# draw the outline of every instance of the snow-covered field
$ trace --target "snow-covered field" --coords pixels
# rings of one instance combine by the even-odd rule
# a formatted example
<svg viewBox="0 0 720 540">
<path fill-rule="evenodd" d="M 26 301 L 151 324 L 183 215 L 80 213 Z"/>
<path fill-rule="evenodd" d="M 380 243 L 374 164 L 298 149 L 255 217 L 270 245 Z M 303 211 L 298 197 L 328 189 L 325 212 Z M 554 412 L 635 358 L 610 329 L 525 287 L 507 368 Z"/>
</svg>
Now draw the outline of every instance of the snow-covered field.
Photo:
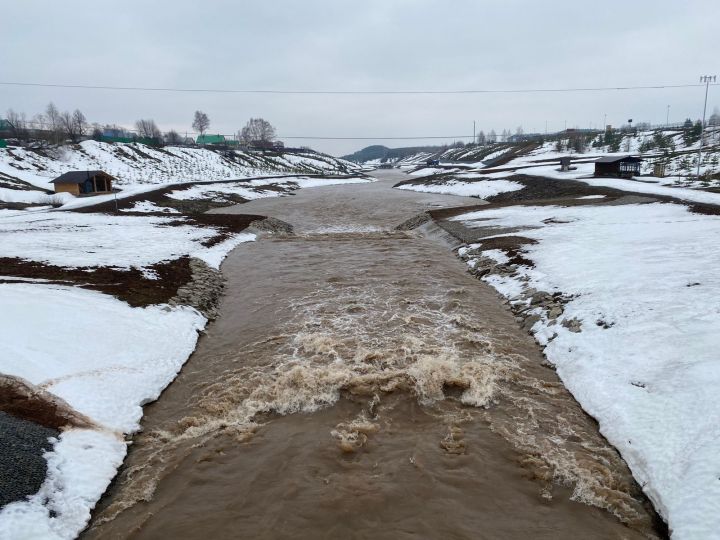
<svg viewBox="0 0 720 540">
<path fill-rule="evenodd" d="M 442 149 L 435 153 L 419 152 L 390 162 L 399 167 L 413 167 L 409 174 L 416 176 L 424 176 L 452 172 L 461 177 L 463 170 L 481 173 L 486 169 L 491 177 L 500 178 L 517 173 L 541 175 L 548 171 L 557 172 L 560 157 L 571 157 L 574 165 L 585 174 L 592 174 L 594 160 L 602 156 L 612 156 L 637 155 L 643 159 L 639 181 L 654 183 L 667 186 L 703 189 L 720 187 L 720 126 L 707 126 L 705 135 L 700 172 L 708 177 L 697 180 L 695 176 L 698 159 L 699 142 L 688 139 L 682 129 L 663 129 L 616 132 L 618 143 L 616 148 L 605 143 L 604 135 L 587 136 L 586 143 L 581 152 L 575 149 L 571 139 L 572 134 L 554 134 L 549 141 L 541 143 L 520 143 L 516 145 L 503 143 Z M 655 164 L 664 164 L 666 177 L 661 178 L 652 177 Z M 437 159 L 444 168 L 426 166 L 427 159 Z M 493 165 L 492 160 L 504 156 L 508 158 L 500 164 Z M 571 177 L 571 173 L 564 173 L 565 178 Z M 498 168 L 501 172 L 492 173 Z"/>
<path fill-rule="evenodd" d="M 512 206 L 469 213 L 453 218 L 471 227 L 519 227 L 521 231 L 511 233 L 538 241 L 523 248 L 523 256 L 533 262 L 535 267 L 519 266 L 514 273 L 492 272 L 482 277 L 518 307 L 540 318 L 531 329 L 563 381 L 586 411 L 598 420 L 601 431 L 622 454 L 640 484 L 671 527 L 674 539 L 718 538 L 720 525 L 720 402 L 717 398 L 720 385 L 720 334 L 716 331 L 720 326 L 720 274 L 714 270 L 720 260 L 720 217 L 694 214 L 680 204 L 600 206 Z M 535 291 L 561 292 L 566 300 L 561 313 L 552 313 L 529 301 Z M 497 249 L 482 252 L 482 256 L 502 265 L 508 261 L 507 253 Z M 472 267 L 481 261 L 466 248 L 461 249 Z M 482 248 L 482 242 L 469 248 Z"/>
<path fill-rule="evenodd" d="M 675 198 L 690 202 L 705 204 L 720 204 L 720 193 L 716 193 L 688 187 L 677 187 L 665 185 L 653 177 L 637 177 L 633 179 L 593 177 L 594 163 L 576 164 L 576 170 L 564 172 L 558 170 L 557 165 L 544 165 L 518 171 L 523 174 L 543 178 L 550 178 L 562 180 L 576 180 L 592 186 L 613 188 L 631 192 Z M 492 179 L 501 179 L 510 177 L 516 174 L 513 170 L 491 173 L 487 173 L 483 176 Z"/>
<path fill-rule="evenodd" d="M 13 257 L 65 267 L 108 267 L 126 269 L 134 267 L 142 269 L 159 262 L 171 260 L 187 255 L 202 257 L 204 250 L 202 243 L 221 232 L 214 229 L 189 225 L 172 226 L 168 224 L 184 219 L 177 217 L 153 217 L 64 212 L 20 215 L 0 210 L 0 256 Z"/>
<path fill-rule="evenodd" d="M 224 200 L 224 195 L 234 195 L 250 200 L 261 198 L 278 196 L 296 189 L 305 188 L 371 182 L 371 178 L 359 177 L 327 178 L 293 177 L 282 177 L 270 179 L 260 179 L 226 183 L 207 183 L 197 184 L 187 189 L 173 191 L 167 196 L 177 200 L 192 200 L 199 199 Z"/>
<path fill-rule="evenodd" d="M 369 181 L 365 178 L 351 176 L 360 172 L 362 167 L 330 156 L 311 152 L 268 154 L 261 152 L 217 151 L 201 148 L 168 147 L 159 149 L 140 144 L 104 143 L 93 141 L 85 141 L 79 145 L 37 151 L 21 148 L 0 149 L 0 202 L 61 206 L 67 210 L 133 196 L 155 190 L 169 183 L 213 182 L 216 195 L 233 194 L 249 199 L 265 196 L 276 196 L 285 191 L 306 187 Z M 104 170 L 116 178 L 114 185 L 122 189 L 120 193 L 77 198 L 67 193 L 51 194 L 41 190 L 54 190 L 50 181 L 63 173 L 72 170 Z M 186 191 L 178 191 L 174 198 L 181 199 L 206 198 L 208 189 L 199 187 Z M 312 174 L 343 175 L 342 179 L 282 176 L 288 174 Z M 248 184 L 218 184 L 218 182 L 245 178 Z M 263 185 L 274 185 L 276 189 L 262 191 L 258 188 Z M 250 180 L 251 177 L 278 175 L 274 178 Z M 39 189 L 24 189 L 28 184 Z M 146 206 L 140 206 L 141 211 L 148 211 Z"/>
<path fill-rule="evenodd" d="M 397 187 L 400 189 L 422 192 L 464 196 L 472 196 L 482 198 L 493 196 L 503 192 L 516 191 L 521 189 L 525 186 L 516 182 L 504 180 L 481 180 L 473 182 L 464 182 L 460 180 L 451 180 L 441 184 L 405 184 Z"/>
</svg>

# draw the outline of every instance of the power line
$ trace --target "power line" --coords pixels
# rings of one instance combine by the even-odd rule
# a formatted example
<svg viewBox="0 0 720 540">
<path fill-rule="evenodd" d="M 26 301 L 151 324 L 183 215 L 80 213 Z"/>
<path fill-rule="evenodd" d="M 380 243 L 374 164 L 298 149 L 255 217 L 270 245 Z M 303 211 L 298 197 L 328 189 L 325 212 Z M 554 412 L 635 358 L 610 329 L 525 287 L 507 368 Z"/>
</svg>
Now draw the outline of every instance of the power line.
<svg viewBox="0 0 720 540">
<path fill-rule="evenodd" d="M 344 136 L 291 136 L 277 135 L 277 139 L 326 140 L 412 140 L 435 139 L 473 139 L 474 135 L 422 136 L 400 136 L 378 137 L 372 137 L 364 136 L 360 137 Z M 24 121 L 25 126 L 38 126 L 43 130 L 49 127 L 46 123 L 31 121 Z M 126 128 L 118 126 L 118 128 L 130 133 L 140 133 L 138 129 Z M 235 137 L 236 133 L 231 134 L 217 133 L 212 133 L 212 135 L 220 135 L 224 137 Z M 190 131 L 182 131 L 191 135 L 200 135 L 200 132 Z"/>
<path fill-rule="evenodd" d="M 473 139 L 473 135 L 431 136 L 409 136 L 405 137 L 401 136 L 379 137 L 342 137 L 332 136 L 328 137 L 322 136 L 286 136 L 278 135 L 278 139 L 292 139 L 315 140 L 414 140 L 437 139 Z"/>
<path fill-rule="evenodd" d="M 260 89 L 229 89 L 195 88 L 145 87 L 43 83 L 15 82 L 0 82 L 0 85 L 9 86 L 55 88 L 94 90 L 127 91 L 193 93 L 259 94 L 282 95 L 428 95 L 487 94 L 544 93 L 581 92 L 676 89 L 706 86 L 703 84 L 656 85 L 636 86 L 592 87 L 548 88 L 508 89 L 476 89 L 454 90 L 282 90 Z"/>
</svg>

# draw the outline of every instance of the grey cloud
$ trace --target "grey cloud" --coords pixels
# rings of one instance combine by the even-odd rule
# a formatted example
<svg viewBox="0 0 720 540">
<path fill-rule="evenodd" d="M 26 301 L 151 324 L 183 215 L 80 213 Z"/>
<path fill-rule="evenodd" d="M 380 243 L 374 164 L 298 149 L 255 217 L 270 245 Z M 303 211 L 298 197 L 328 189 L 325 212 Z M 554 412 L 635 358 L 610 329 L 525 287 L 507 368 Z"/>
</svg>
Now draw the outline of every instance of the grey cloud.
<svg viewBox="0 0 720 540">
<path fill-rule="evenodd" d="M 0 38 L 0 62 L 3 80 L 36 82 L 133 86 L 308 90 L 423 90 L 680 84 L 697 82 L 700 74 L 717 72 L 716 3 L 711 1 L 562 2 L 441 0 L 295 1 L 254 2 L 178 0 L 109 2 L 36 0 L 3 5 L 4 30 Z M 479 129 L 513 129 L 520 124 L 528 131 L 556 130 L 568 126 L 598 126 L 607 113 L 609 123 L 618 124 L 631 117 L 637 121 L 664 122 L 666 106 L 671 104 L 671 121 L 700 116 L 702 92 L 697 88 L 679 90 L 556 94 L 381 96 L 294 96 L 140 93 L 0 86 L 0 112 L 11 107 L 31 115 L 53 100 L 60 108 L 81 108 L 90 120 L 130 125 L 139 117 L 153 117 L 163 129 L 189 130 L 193 110 L 204 109 L 212 118 L 212 132 L 233 133 L 251 116 L 263 116 L 275 124 L 280 135 L 390 136 L 470 134 L 475 119 Z M 364 141 L 310 141 L 313 147 L 339 154 L 367 145 Z M 720 101 L 713 87 L 710 106 Z M 389 145 L 403 146 L 404 141 L 389 141 Z"/>
</svg>

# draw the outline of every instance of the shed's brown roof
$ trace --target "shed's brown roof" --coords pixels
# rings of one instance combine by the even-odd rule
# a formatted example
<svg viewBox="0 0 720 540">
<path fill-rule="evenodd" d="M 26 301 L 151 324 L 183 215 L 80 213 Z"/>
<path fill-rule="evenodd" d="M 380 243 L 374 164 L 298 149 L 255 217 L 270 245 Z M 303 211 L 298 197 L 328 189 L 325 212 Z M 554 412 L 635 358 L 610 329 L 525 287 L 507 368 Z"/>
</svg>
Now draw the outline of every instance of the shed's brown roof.
<svg viewBox="0 0 720 540">
<path fill-rule="evenodd" d="M 95 170 L 93 171 L 73 171 L 67 172 L 52 181 L 52 183 L 63 184 L 79 184 L 84 182 L 88 179 L 100 175 L 107 176 L 114 179 L 112 176 L 105 172 L 100 170 Z"/>
</svg>

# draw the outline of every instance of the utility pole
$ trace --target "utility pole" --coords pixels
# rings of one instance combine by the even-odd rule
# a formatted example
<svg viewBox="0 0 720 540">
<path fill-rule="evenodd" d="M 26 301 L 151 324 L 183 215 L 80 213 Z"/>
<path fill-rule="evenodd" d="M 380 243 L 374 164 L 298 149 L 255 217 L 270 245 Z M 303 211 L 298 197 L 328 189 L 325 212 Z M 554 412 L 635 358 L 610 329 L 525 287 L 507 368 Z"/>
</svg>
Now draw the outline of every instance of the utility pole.
<svg viewBox="0 0 720 540">
<path fill-rule="evenodd" d="M 607 129 L 607 113 L 605 113 L 604 116 L 603 127 L 603 131 L 606 131 Z"/>
<path fill-rule="evenodd" d="M 476 121 L 473 121 L 473 144 L 477 143 L 476 142 Z"/>
<path fill-rule="evenodd" d="M 669 118 L 670 106 L 668 103 L 667 107 L 666 120 L 666 127 L 669 127 Z"/>
<path fill-rule="evenodd" d="M 709 85 L 712 80 L 713 84 L 716 80 L 716 75 L 708 76 L 700 76 L 700 83 L 705 83 L 706 87 L 702 120 L 700 142 L 698 152 L 698 158 L 696 180 L 699 181 L 700 179 L 700 170 L 702 154 L 702 148 L 704 141 L 704 134 L 706 113 L 707 101 Z"/>
</svg>

